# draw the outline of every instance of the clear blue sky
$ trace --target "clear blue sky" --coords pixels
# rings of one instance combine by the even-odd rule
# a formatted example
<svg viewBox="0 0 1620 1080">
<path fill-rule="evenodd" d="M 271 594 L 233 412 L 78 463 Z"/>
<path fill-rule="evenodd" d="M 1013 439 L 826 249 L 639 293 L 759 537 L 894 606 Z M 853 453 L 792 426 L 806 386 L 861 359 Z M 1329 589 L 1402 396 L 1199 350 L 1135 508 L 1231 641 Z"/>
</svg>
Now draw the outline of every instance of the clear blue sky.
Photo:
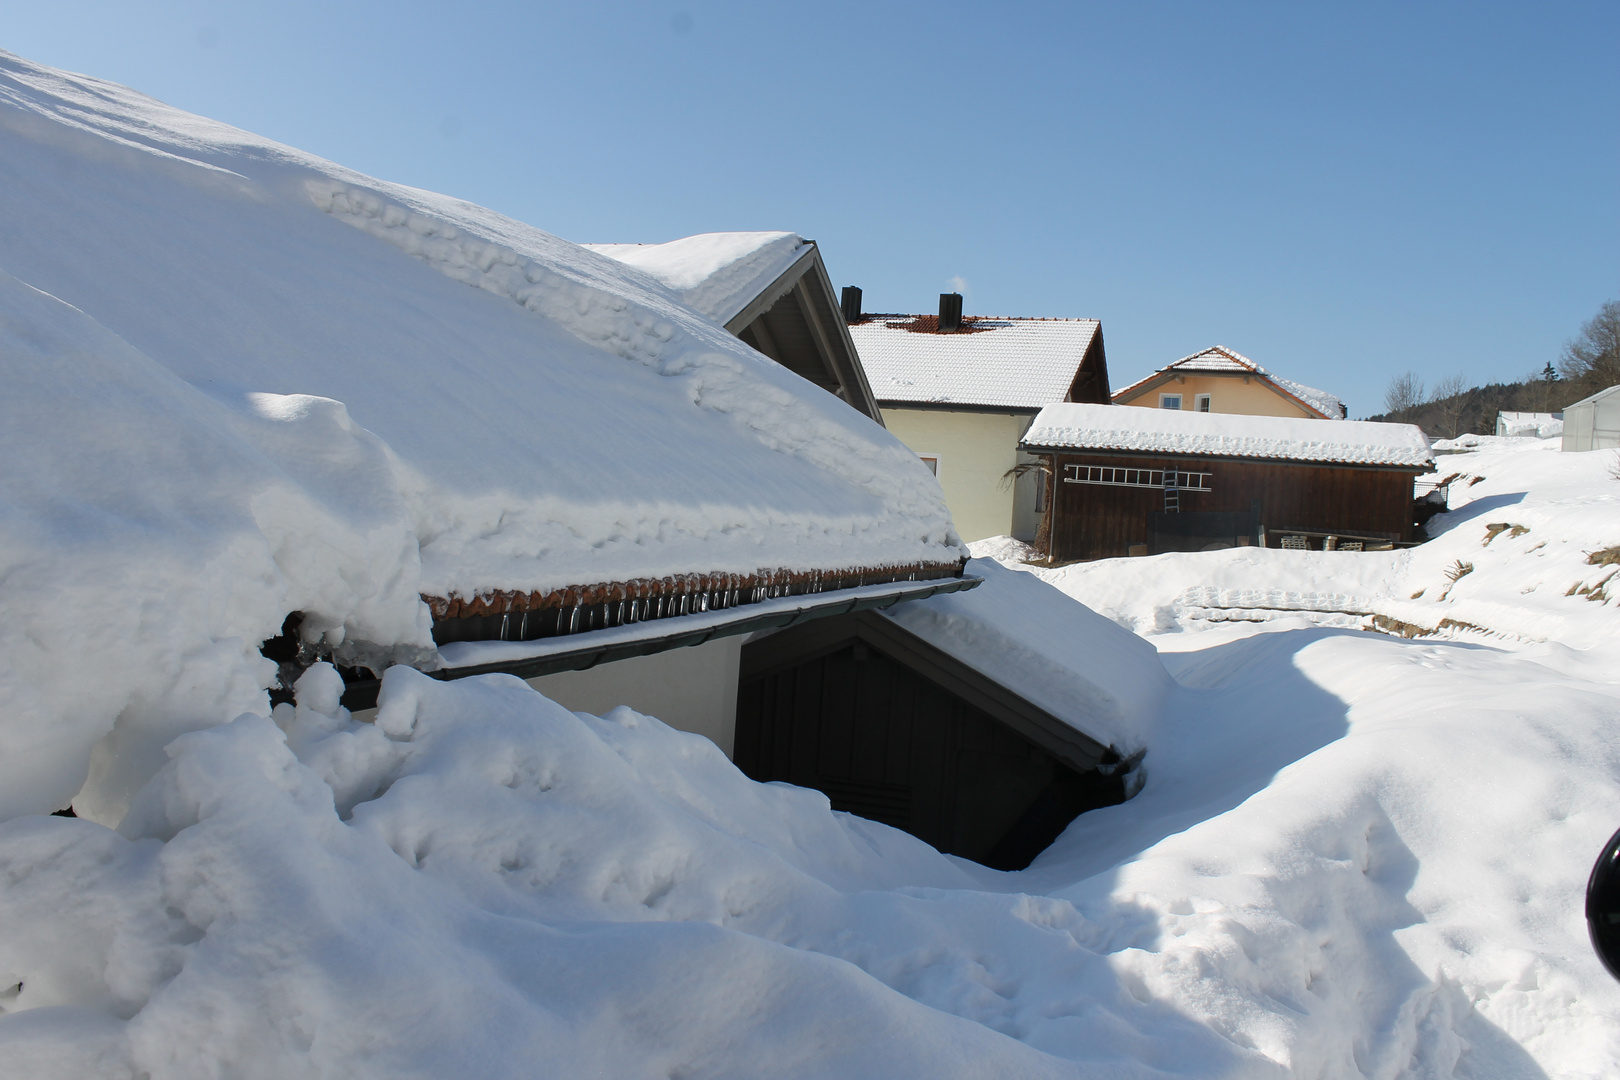
<svg viewBox="0 0 1620 1080">
<path fill-rule="evenodd" d="M 1378 411 L 1389 378 L 1410 368 L 1431 381 L 1458 371 L 1481 383 L 1537 371 L 1620 284 L 1620 3 L 1593 3 L 816 4 L 638 3 L 163 3 L 0 0 L 0 46 L 39 62 L 94 74 L 388 179 L 455 194 L 579 241 L 661 241 L 701 231 L 787 229 L 818 240 L 836 285 L 861 284 L 869 310 L 928 311 L 959 280 L 969 313 L 1100 317 L 1116 386 L 1209 344 L 1222 343 L 1289 377 L 1341 394 L 1356 417 Z"/>
</svg>

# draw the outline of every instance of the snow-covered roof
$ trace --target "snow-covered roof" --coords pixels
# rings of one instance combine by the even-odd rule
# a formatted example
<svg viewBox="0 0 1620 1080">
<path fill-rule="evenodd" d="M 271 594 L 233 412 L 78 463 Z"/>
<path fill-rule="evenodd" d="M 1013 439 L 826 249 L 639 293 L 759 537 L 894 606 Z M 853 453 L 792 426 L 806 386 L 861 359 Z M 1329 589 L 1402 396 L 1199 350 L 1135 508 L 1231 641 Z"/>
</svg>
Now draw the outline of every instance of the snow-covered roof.
<svg viewBox="0 0 1620 1080">
<path fill-rule="evenodd" d="M 751 349 L 648 274 L 471 203 L 382 181 L 99 80 L 52 70 L 0 52 L 0 459 L 0 546 L 8 579 L 0 694 L 13 703 L 0 725 L 0 799 L 53 810 L 82 783 L 89 751 L 133 698 L 184 685 L 186 658 L 213 656 L 235 696 L 200 705 L 151 706 L 151 717 L 229 715 L 265 707 L 258 643 L 277 634 L 288 611 L 305 612 L 304 635 L 398 659 L 432 659 L 431 612 L 422 599 L 755 573 L 812 575 L 954 565 L 964 556 L 938 484 L 910 450 L 868 418 Z M 142 749 L 157 754 L 178 727 Z M 90 654 L 97 677 L 79 677 Z"/>
<path fill-rule="evenodd" d="M 1620 393 L 1620 383 L 1601 390 L 1568 406 L 1565 410 L 1566 414 L 1571 409 L 1576 408 L 1600 401 Z"/>
<path fill-rule="evenodd" d="M 809 242 L 791 232 L 719 232 L 699 234 L 660 244 L 585 244 L 581 246 L 642 270 L 678 294 L 684 303 L 723 325 L 741 311 L 804 254 Z"/>
<path fill-rule="evenodd" d="M 849 327 L 875 398 L 881 403 L 915 403 L 1002 407 L 1032 410 L 1066 397 L 1084 356 L 1100 330 L 1099 320 L 984 317 L 963 319 L 963 331 L 939 333 L 936 315 L 878 315 L 869 315 Z"/>
<path fill-rule="evenodd" d="M 1237 374 L 1257 376 L 1267 380 L 1325 418 L 1337 420 L 1344 418 L 1346 411 L 1340 398 L 1335 395 L 1271 373 L 1249 358 L 1223 346 L 1216 345 L 1183 358 L 1116 392 L 1113 396 L 1115 401 L 1124 402 L 1141 390 L 1171 374 L 1193 372 L 1216 374 Z"/>
<path fill-rule="evenodd" d="M 1416 425 L 1347 421 L 1326 425 L 1312 419 L 1148 409 L 1122 406 L 1062 403 L 1043 408 L 1024 437 L 1024 445 L 1034 448 L 1104 450 L 1133 452 L 1255 458 L 1322 463 L 1423 467 L 1433 460 L 1427 439 Z"/>
<path fill-rule="evenodd" d="M 884 615 L 967 666 L 987 676 L 1094 739 L 1127 755 L 1149 743 L 1148 727 L 1171 683 L 1155 649 L 1147 641 L 1068 597 L 1034 575 L 1009 569 L 988 558 L 970 560 L 966 573 L 983 579 L 976 589 L 890 607 Z"/>
</svg>

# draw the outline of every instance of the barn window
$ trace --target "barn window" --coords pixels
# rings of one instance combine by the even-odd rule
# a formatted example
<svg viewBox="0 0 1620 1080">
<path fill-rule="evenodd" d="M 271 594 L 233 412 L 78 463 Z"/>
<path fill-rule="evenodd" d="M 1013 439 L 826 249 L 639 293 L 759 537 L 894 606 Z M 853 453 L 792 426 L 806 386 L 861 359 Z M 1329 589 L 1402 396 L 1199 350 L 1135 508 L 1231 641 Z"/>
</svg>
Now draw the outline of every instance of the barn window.
<svg viewBox="0 0 1620 1080">
<path fill-rule="evenodd" d="M 1163 409 L 1176 410 L 1181 410 L 1182 406 L 1182 394 L 1160 394 L 1160 406 Z"/>
</svg>

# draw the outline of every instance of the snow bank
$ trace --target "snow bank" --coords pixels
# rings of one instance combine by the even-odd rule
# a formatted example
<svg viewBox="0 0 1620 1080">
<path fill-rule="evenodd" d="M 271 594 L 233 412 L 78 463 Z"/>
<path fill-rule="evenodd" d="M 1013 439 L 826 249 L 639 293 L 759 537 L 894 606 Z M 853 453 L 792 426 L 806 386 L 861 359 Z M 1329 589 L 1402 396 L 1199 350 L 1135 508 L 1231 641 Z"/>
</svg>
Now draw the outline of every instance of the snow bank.
<svg viewBox="0 0 1620 1080">
<path fill-rule="evenodd" d="M 1620 694 L 1495 650 L 1312 630 L 1264 635 L 1172 656 L 1180 681 L 1145 789 L 1131 802 L 1085 815 L 1027 872 L 1000 875 L 938 854 L 898 831 L 831 811 L 818 792 L 743 779 L 708 741 L 622 709 L 601 718 L 568 713 L 508 676 L 440 683 L 402 667 L 389 672 L 375 724 L 354 724 L 337 707 L 336 673 L 317 666 L 298 685 L 299 704 L 179 738 L 117 832 L 83 821 L 25 817 L 0 826 L 0 1058 L 17 1077 L 534 1075 L 1320 1077 L 1611 1075 L 1620 1058 L 1620 993 L 1587 950 L 1579 903 L 1586 865 L 1620 815 Z"/>
<path fill-rule="evenodd" d="M 1171 682 L 1153 647 L 1033 576 L 1015 572 L 987 559 L 973 559 L 965 571 L 984 580 L 976 589 L 895 606 L 882 614 L 961 662 L 1010 688 L 1087 735 L 1127 756 L 1152 744 L 1151 729 Z"/>
<path fill-rule="evenodd" d="M 433 659 L 424 594 L 469 596 L 481 590 L 528 591 L 681 573 L 844 568 L 955 560 L 962 554 L 939 490 L 911 452 L 866 418 L 740 343 L 647 274 L 468 203 L 374 179 L 98 80 L 57 72 L 0 52 L 0 376 L 0 433 L 9 461 L 0 483 L 0 635 L 0 816 L 59 808 L 81 790 L 80 811 L 112 824 L 169 737 L 268 706 L 256 643 L 275 634 L 288 610 L 309 612 L 305 632 L 342 647 L 348 660 Z"/>
<path fill-rule="evenodd" d="M 1194 412 L 1061 402 L 1044 407 L 1022 439 L 1025 446 L 1054 449 L 1090 449 L 1263 458 L 1328 463 L 1421 466 L 1431 462 L 1429 443 L 1416 426 L 1344 420 L 1327 425 L 1309 419 Z"/>
<path fill-rule="evenodd" d="M 733 232 L 700 234 L 660 244 L 585 244 L 581 246 L 645 272 L 678 294 L 685 304 L 724 326 L 805 254 L 809 244 L 796 234 L 781 232 Z"/>
</svg>

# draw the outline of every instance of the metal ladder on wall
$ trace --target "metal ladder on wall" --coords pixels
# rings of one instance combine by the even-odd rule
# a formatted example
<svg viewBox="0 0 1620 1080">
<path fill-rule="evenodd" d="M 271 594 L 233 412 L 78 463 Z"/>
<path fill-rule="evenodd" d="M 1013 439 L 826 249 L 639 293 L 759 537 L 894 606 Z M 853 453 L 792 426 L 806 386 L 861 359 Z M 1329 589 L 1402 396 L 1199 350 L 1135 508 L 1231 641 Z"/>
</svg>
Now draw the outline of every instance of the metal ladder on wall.
<svg viewBox="0 0 1620 1080">
<path fill-rule="evenodd" d="M 1180 509 L 1179 498 L 1179 490 L 1177 486 L 1177 472 L 1173 467 L 1167 466 L 1163 471 L 1164 513 L 1179 513 Z"/>
</svg>

